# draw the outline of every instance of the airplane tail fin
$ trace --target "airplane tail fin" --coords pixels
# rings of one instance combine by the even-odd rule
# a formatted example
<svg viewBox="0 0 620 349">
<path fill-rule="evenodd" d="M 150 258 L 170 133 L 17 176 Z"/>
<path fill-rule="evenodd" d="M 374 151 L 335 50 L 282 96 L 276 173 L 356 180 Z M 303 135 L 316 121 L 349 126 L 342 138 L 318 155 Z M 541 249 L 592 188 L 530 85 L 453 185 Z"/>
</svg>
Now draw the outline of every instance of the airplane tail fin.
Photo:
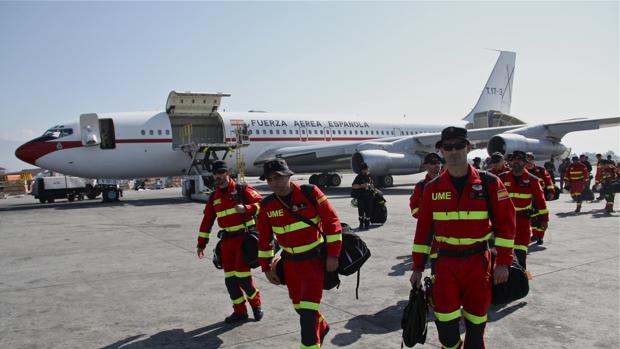
<svg viewBox="0 0 620 349">
<path fill-rule="evenodd" d="M 501 51 L 498 59 L 488 79 L 474 108 L 462 119 L 472 124 L 474 123 L 474 115 L 481 112 L 487 112 L 492 111 L 499 112 L 503 114 L 509 114 L 511 105 L 512 89 L 516 56 L 516 52 L 505 51 Z"/>
</svg>

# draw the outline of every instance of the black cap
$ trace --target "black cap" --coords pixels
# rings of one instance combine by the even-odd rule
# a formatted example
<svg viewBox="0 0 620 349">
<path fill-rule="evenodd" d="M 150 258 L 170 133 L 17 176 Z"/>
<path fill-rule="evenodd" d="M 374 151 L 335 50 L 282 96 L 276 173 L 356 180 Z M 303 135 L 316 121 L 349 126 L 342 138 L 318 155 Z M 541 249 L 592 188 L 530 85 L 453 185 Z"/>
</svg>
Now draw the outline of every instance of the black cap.
<svg viewBox="0 0 620 349">
<path fill-rule="evenodd" d="M 495 153 L 491 154 L 491 163 L 496 163 L 500 161 L 504 158 L 504 155 L 500 152 L 493 152 Z"/>
<path fill-rule="evenodd" d="M 572 157 L 573 162 L 575 160 L 579 160 L 579 157 L 575 156 Z"/>
<path fill-rule="evenodd" d="M 288 167 L 287 162 L 283 159 L 279 158 L 277 159 L 271 160 L 265 163 L 263 167 L 263 174 L 259 178 L 260 180 L 264 180 L 269 177 L 276 173 L 280 175 L 290 175 L 294 174 Z"/>
<path fill-rule="evenodd" d="M 514 160 L 516 158 L 520 158 L 524 160 L 526 160 L 526 153 L 522 151 L 518 150 L 514 150 L 512 154 L 512 159 Z"/>
<path fill-rule="evenodd" d="M 426 154 L 423 160 L 423 164 L 440 163 L 442 162 L 442 160 L 440 156 L 438 154 L 434 153 L 430 153 Z"/>
<path fill-rule="evenodd" d="M 469 141 L 467 137 L 467 129 L 461 127 L 457 127 L 451 126 L 442 130 L 441 135 L 441 139 L 435 145 L 436 148 L 441 148 L 443 140 L 444 141 L 450 139 L 461 139 L 467 141 L 469 144 Z"/>
<path fill-rule="evenodd" d="M 211 165 L 211 171 L 212 173 L 216 173 L 220 172 L 227 171 L 229 170 L 225 161 L 221 160 L 215 160 Z"/>
<path fill-rule="evenodd" d="M 370 169 L 369 168 L 369 167 L 367 163 L 363 162 L 360 165 L 360 170 Z"/>
</svg>

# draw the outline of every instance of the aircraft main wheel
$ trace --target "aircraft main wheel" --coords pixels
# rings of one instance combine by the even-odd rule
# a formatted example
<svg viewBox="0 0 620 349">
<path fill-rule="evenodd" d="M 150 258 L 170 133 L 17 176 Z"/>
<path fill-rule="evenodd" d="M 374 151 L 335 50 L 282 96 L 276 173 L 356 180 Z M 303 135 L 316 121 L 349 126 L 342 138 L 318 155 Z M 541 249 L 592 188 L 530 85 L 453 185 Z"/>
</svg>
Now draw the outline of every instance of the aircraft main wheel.
<svg viewBox="0 0 620 349">
<path fill-rule="evenodd" d="M 71 202 L 75 200 L 75 195 L 71 194 L 69 196 L 68 194 L 67 200 Z"/>
<path fill-rule="evenodd" d="M 332 174 L 330 175 L 329 176 L 329 185 L 333 187 L 335 187 L 340 186 L 341 182 L 341 177 L 337 174 Z"/>
<path fill-rule="evenodd" d="M 318 187 L 323 187 L 327 186 L 328 180 L 328 176 L 324 174 L 322 174 L 318 176 L 316 185 L 320 186 Z"/>
<path fill-rule="evenodd" d="M 55 199 L 51 198 L 46 200 L 48 201 L 46 202 L 50 203 L 54 203 Z"/>
<path fill-rule="evenodd" d="M 42 204 L 46 203 L 46 199 L 42 198 L 39 198 L 40 203 Z"/>
<path fill-rule="evenodd" d="M 392 187 L 394 183 L 393 182 L 393 177 L 390 175 L 386 175 L 388 176 L 383 176 L 381 179 L 382 186 L 385 187 Z"/>
<path fill-rule="evenodd" d="M 103 193 L 103 201 L 106 202 L 114 202 L 119 200 L 119 194 L 117 190 L 115 189 L 105 189 Z"/>
<path fill-rule="evenodd" d="M 319 177 L 315 174 L 311 175 L 308 181 L 310 185 L 311 184 L 316 185 L 317 183 L 317 177 Z"/>
</svg>

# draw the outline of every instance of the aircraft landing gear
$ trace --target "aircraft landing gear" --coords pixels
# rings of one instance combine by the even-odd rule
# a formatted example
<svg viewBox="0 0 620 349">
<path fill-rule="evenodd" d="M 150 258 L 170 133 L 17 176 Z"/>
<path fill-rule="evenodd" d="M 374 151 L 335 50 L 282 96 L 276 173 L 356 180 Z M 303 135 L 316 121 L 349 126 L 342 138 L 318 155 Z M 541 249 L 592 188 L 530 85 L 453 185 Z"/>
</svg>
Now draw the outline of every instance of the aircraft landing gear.
<svg viewBox="0 0 620 349">
<path fill-rule="evenodd" d="M 376 186 L 379 187 L 391 187 L 395 184 L 393 182 L 393 178 L 390 174 L 385 176 L 379 176 L 373 177 L 373 181 L 374 181 Z"/>
<path fill-rule="evenodd" d="M 311 175 L 309 179 L 309 183 L 316 185 L 320 187 L 338 187 L 341 183 L 341 178 L 339 174 L 333 173 L 332 174 L 326 173 L 316 174 Z"/>
</svg>

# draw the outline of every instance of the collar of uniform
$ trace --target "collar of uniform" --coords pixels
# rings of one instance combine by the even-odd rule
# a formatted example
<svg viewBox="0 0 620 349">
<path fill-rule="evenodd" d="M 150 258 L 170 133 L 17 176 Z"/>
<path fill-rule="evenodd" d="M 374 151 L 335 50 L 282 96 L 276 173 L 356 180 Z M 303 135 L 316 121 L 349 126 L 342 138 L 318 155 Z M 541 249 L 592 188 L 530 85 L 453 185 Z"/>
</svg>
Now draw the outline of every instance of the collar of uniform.
<svg viewBox="0 0 620 349">
<path fill-rule="evenodd" d="M 480 184 L 481 182 L 479 172 L 470 164 L 468 164 L 468 169 L 467 180 L 465 184 L 465 188 L 464 192 L 469 187 L 474 184 Z M 447 169 L 440 174 L 439 179 L 443 184 L 449 186 L 456 194 L 456 189 L 452 183 L 451 177 Z"/>
<path fill-rule="evenodd" d="M 229 194 L 233 192 L 234 192 L 236 183 L 235 183 L 233 179 L 231 178 L 229 181 L 228 185 L 225 192 L 223 192 L 221 188 L 219 186 L 217 187 L 216 188 L 215 194 L 219 196 L 223 196 L 225 194 Z"/>
</svg>

